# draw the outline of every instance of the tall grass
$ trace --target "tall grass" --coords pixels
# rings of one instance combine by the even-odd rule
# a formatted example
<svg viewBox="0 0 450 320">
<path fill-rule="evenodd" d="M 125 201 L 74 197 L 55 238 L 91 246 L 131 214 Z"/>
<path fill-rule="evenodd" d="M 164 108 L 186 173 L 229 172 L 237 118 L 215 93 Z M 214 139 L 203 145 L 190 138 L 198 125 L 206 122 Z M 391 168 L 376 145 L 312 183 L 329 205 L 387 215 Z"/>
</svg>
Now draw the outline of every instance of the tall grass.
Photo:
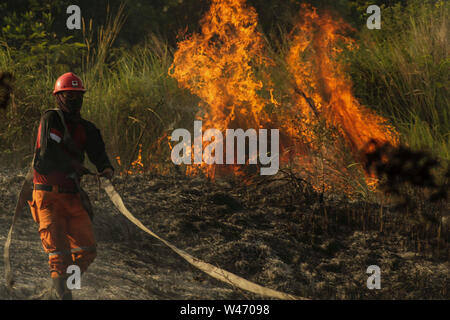
<svg viewBox="0 0 450 320">
<path fill-rule="evenodd" d="M 402 140 L 414 149 L 427 150 L 444 160 L 450 160 L 450 108 L 449 89 L 450 49 L 448 40 L 450 3 L 443 1 L 411 1 L 405 8 L 399 5 L 382 10 L 382 30 L 364 30 L 360 36 L 360 48 L 352 58 L 352 75 L 354 79 L 356 94 L 368 105 L 390 118 L 402 135 Z"/>
<path fill-rule="evenodd" d="M 106 24 L 95 29 L 91 21 L 84 25 L 85 46 L 79 48 L 79 58 L 72 64 L 53 64 L 34 66 L 25 65 L 14 59 L 11 48 L 4 44 L 0 45 L 0 70 L 14 72 L 17 78 L 13 100 L 6 113 L 2 111 L 3 120 L 0 124 L 0 141 L 2 154 L 15 155 L 14 165 L 27 165 L 32 154 L 37 124 L 42 111 L 55 105 L 51 90 L 56 79 L 62 72 L 73 71 L 81 76 L 87 88 L 82 114 L 85 118 L 94 122 L 102 132 L 111 158 L 120 157 L 122 165 L 126 167 L 136 156 L 136 145 L 142 144 L 144 164 L 150 168 L 155 162 L 169 159 L 166 139 L 159 139 L 178 127 L 188 128 L 192 125 L 198 102 L 198 98 L 179 88 L 175 80 L 169 76 L 167 71 L 172 62 L 174 49 L 161 39 L 150 35 L 145 42 L 134 48 L 115 48 L 113 44 L 126 18 L 124 11 L 121 7 L 116 14 L 109 14 Z M 449 3 L 441 1 L 437 3 L 412 1 L 407 7 L 393 7 L 382 10 L 382 30 L 363 30 L 360 34 L 360 49 L 351 56 L 351 67 L 350 72 L 355 84 L 355 92 L 365 105 L 377 110 L 390 119 L 402 134 L 402 139 L 412 147 L 418 149 L 426 149 L 443 159 L 449 160 L 449 87 L 448 71 L 450 63 L 448 41 L 448 19 Z M 270 69 L 275 89 L 276 99 L 282 102 L 288 101 L 289 82 L 285 77 L 287 73 L 283 64 L 286 44 L 282 42 L 279 48 L 273 47 L 269 54 L 277 66 Z M 288 32 L 281 30 L 281 35 Z"/>
<path fill-rule="evenodd" d="M 122 165 L 129 164 L 136 155 L 134 151 L 138 142 L 142 145 L 144 163 L 146 167 L 152 166 L 152 162 L 167 159 L 167 149 L 164 154 L 159 154 L 160 159 L 156 159 L 152 156 L 155 150 L 161 151 L 161 146 L 167 147 L 167 139 L 157 140 L 172 129 L 192 123 L 195 112 L 196 101 L 194 97 L 178 88 L 176 81 L 168 76 L 167 72 L 172 60 L 172 55 L 167 45 L 155 38 L 151 37 L 145 46 L 138 47 L 130 51 L 123 51 L 112 69 L 106 71 L 101 81 L 92 81 L 86 96 L 85 106 L 83 112 L 84 116 L 96 123 L 108 140 L 109 149 L 112 155 L 120 157 Z"/>
</svg>

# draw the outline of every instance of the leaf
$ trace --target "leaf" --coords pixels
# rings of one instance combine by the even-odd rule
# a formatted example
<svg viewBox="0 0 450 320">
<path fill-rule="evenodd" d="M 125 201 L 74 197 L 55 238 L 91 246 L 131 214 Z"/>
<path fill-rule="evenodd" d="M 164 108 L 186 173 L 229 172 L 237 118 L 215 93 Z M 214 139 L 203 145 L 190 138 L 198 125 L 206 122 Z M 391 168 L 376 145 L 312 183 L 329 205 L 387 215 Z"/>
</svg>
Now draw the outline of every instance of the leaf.
<svg viewBox="0 0 450 320">
<path fill-rule="evenodd" d="M 78 42 L 73 43 L 70 45 L 74 45 L 72 46 L 80 48 L 85 48 L 87 47 L 86 44 Z"/>
<path fill-rule="evenodd" d="M 73 36 L 66 36 L 68 37 L 63 37 L 61 40 L 62 43 L 64 43 L 73 38 Z"/>
</svg>

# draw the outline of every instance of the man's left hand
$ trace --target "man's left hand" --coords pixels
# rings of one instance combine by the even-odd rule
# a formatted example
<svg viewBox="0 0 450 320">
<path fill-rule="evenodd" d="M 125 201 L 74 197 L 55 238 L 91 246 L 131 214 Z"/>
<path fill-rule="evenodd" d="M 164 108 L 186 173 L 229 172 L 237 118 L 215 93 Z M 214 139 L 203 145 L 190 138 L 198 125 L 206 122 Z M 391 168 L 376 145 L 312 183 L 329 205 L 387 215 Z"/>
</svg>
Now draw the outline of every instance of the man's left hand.
<svg viewBox="0 0 450 320">
<path fill-rule="evenodd" d="M 104 177 L 110 180 L 112 179 L 114 175 L 114 171 L 110 168 L 107 168 L 103 170 L 99 175 L 102 177 Z"/>
</svg>

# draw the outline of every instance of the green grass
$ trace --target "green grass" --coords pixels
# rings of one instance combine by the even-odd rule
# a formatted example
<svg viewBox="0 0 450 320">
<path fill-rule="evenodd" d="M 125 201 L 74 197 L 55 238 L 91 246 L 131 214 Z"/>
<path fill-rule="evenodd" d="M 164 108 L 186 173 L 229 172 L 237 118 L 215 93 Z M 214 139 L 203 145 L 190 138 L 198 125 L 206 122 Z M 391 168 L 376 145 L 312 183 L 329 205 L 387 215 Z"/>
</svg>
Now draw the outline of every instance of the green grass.
<svg viewBox="0 0 450 320">
<path fill-rule="evenodd" d="M 352 66 L 351 73 L 354 80 L 356 94 L 362 102 L 390 118 L 402 135 L 402 140 L 414 149 L 427 150 L 441 159 L 450 160 L 450 150 L 450 108 L 449 89 L 450 49 L 448 41 L 450 3 L 441 1 L 434 3 L 430 1 L 411 1 L 410 5 L 405 8 L 398 6 L 382 10 L 382 30 L 364 30 L 360 35 L 360 48 L 352 58 Z"/>
<path fill-rule="evenodd" d="M 115 156 L 120 156 L 127 164 L 135 156 L 134 152 L 137 142 L 142 143 L 143 158 L 148 160 L 157 148 L 156 144 L 158 138 L 171 129 L 184 126 L 193 121 L 196 103 L 195 98 L 186 92 L 179 89 L 175 80 L 168 76 L 167 71 L 171 63 L 172 55 L 167 46 L 154 38 L 151 44 L 133 50 L 129 52 L 122 52 L 120 58 L 115 64 L 113 70 L 109 70 L 107 74 L 102 81 L 92 81 L 86 96 L 85 106 L 83 110 L 85 117 L 97 124 L 109 142 L 109 150 Z M 167 139 L 160 142 L 167 147 Z M 161 153 L 161 158 L 168 155 Z"/>
</svg>

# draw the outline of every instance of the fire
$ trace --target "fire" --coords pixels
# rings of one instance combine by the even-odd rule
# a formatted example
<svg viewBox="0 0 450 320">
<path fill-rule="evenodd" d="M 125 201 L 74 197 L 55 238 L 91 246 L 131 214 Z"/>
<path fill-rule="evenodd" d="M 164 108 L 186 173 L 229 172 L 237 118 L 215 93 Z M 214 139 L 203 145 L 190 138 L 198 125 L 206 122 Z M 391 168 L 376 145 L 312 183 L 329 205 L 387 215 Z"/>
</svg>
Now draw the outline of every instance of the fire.
<svg viewBox="0 0 450 320">
<path fill-rule="evenodd" d="M 144 173 L 144 165 L 142 161 L 142 144 L 139 144 L 139 150 L 137 158 L 131 163 L 129 168 L 118 174 L 120 175 L 129 174 L 133 174 Z M 119 167 L 122 165 L 120 156 L 115 157 L 115 158 Z"/>
<path fill-rule="evenodd" d="M 245 7 L 245 0 L 213 0 L 209 14 L 202 20 L 202 34 L 195 34 L 190 38 L 178 44 L 178 50 L 175 55 L 173 64 L 171 68 L 171 75 L 177 79 L 180 85 L 189 89 L 207 104 L 206 113 L 202 120 L 208 124 L 212 124 L 220 130 L 234 127 L 233 124 L 253 125 L 257 128 L 266 115 L 261 112 L 265 102 L 256 92 L 263 88 L 262 82 L 256 78 L 254 69 L 268 61 L 262 54 L 263 44 L 261 34 L 256 30 L 257 22 L 257 15 L 254 9 Z"/>
<path fill-rule="evenodd" d="M 312 144 L 314 133 L 310 130 L 319 120 L 323 120 L 326 127 L 335 128 L 334 139 L 338 138 L 337 133 L 344 138 L 347 147 L 349 147 L 356 161 L 363 161 L 364 152 L 369 151 L 370 141 L 374 141 L 379 144 L 389 143 L 393 145 L 398 144 L 398 136 L 394 129 L 388 124 L 385 119 L 360 104 L 352 92 L 352 82 L 345 73 L 344 64 L 338 62 L 338 56 L 344 45 L 351 51 L 356 45 L 354 40 L 344 35 L 345 32 L 351 31 L 351 27 L 340 18 L 334 17 L 329 13 L 318 14 L 315 8 L 308 5 L 302 5 L 300 18 L 291 33 L 292 45 L 286 59 L 288 70 L 293 78 L 294 94 L 297 106 L 296 112 L 302 114 L 304 120 L 301 125 L 301 130 L 305 141 Z M 344 171 L 347 166 L 341 160 L 336 158 L 336 146 L 328 144 L 321 149 L 322 156 L 330 159 Z M 371 188 L 376 184 L 376 178 L 366 175 L 366 184 Z M 307 162 L 314 159 L 302 158 Z M 311 99 L 310 104 L 306 99 Z"/>
<path fill-rule="evenodd" d="M 135 160 L 131 163 L 131 167 L 128 171 L 128 174 L 139 173 L 143 173 L 144 171 L 144 165 L 142 161 L 142 144 L 139 144 L 139 150 L 137 159 Z"/>
<path fill-rule="evenodd" d="M 335 171 L 344 172 L 348 166 L 337 153 L 337 142 L 319 143 L 317 128 L 322 126 L 331 131 L 334 140 L 342 139 L 353 155 L 354 161 L 362 161 L 361 152 L 372 139 L 380 143 L 398 144 L 395 130 L 387 124 L 385 119 L 360 104 L 352 93 L 352 83 L 345 73 L 344 65 L 337 60 L 343 45 L 350 49 L 355 46 L 354 40 L 341 34 L 351 29 L 345 22 L 326 13 L 319 15 L 315 9 L 306 5 L 302 6 L 300 18 L 290 34 L 292 43 L 286 58 L 287 79 L 291 79 L 291 106 L 284 106 L 274 98 L 276 90 L 265 72 L 266 66 L 274 64 L 265 52 L 262 35 L 257 28 L 258 23 L 256 11 L 252 7 L 246 6 L 245 0 L 212 0 L 211 7 L 201 22 L 201 33 L 192 35 L 179 43 L 169 74 L 177 79 L 180 86 L 188 89 L 203 100 L 196 118 L 203 121 L 205 128 L 216 128 L 220 130 L 241 128 L 245 130 L 251 128 L 280 129 L 280 164 L 296 164 L 298 172 L 306 168 L 317 178 L 319 171 L 325 176 L 325 167 L 333 163 Z M 237 167 L 217 165 L 197 165 L 186 168 L 189 174 L 201 171 L 213 176 L 219 172 L 229 173 L 230 167 L 234 174 L 242 174 Z M 320 156 L 312 156 L 319 151 Z M 318 181 L 313 181 L 314 185 L 318 186 Z M 323 182 L 320 188 L 326 189 Z"/>
<path fill-rule="evenodd" d="M 289 69 L 295 80 L 295 85 L 312 98 L 319 112 L 329 125 L 335 126 L 345 139 L 355 154 L 365 148 L 372 138 L 380 144 L 387 142 L 394 144 L 398 143 L 394 129 L 387 124 L 385 119 L 361 105 L 353 95 L 351 81 L 346 75 L 342 64 L 337 62 L 337 56 L 342 50 L 339 46 L 340 42 L 351 50 L 355 45 L 354 41 L 340 33 L 351 30 L 351 27 L 339 18 L 333 17 L 328 13 L 319 16 L 314 8 L 303 4 L 300 22 L 292 30 L 293 44 L 287 58 Z M 309 121 L 313 121 L 311 112 L 305 105 L 304 99 L 299 97 L 299 112 L 306 114 Z"/>
<path fill-rule="evenodd" d="M 242 128 L 242 129 L 267 127 L 270 119 L 263 109 L 268 102 L 257 93 L 265 89 L 261 80 L 256 75 L 255 70 L 270 62 L 263 53 L 263 45 L 262 36 L 257 29 L 257 15 L 254 9 L 245 6 L 245 0 L 213 0 L 209 13 L 202 19 L 202 31 L 179 43 L 170 72 L 171 75 L 177 79 L 180 86 L 187 88 L 203 100 L 202 109 L 198 116 L 198 120 L 202 120 L 205 128 L 216 128 L 220 130 Z M 200 166 L 210 175 L 214 175 L 214 170 L 218 166 Z M 199 168 L 191 167 L 194 172 Z"/>
</svg>

